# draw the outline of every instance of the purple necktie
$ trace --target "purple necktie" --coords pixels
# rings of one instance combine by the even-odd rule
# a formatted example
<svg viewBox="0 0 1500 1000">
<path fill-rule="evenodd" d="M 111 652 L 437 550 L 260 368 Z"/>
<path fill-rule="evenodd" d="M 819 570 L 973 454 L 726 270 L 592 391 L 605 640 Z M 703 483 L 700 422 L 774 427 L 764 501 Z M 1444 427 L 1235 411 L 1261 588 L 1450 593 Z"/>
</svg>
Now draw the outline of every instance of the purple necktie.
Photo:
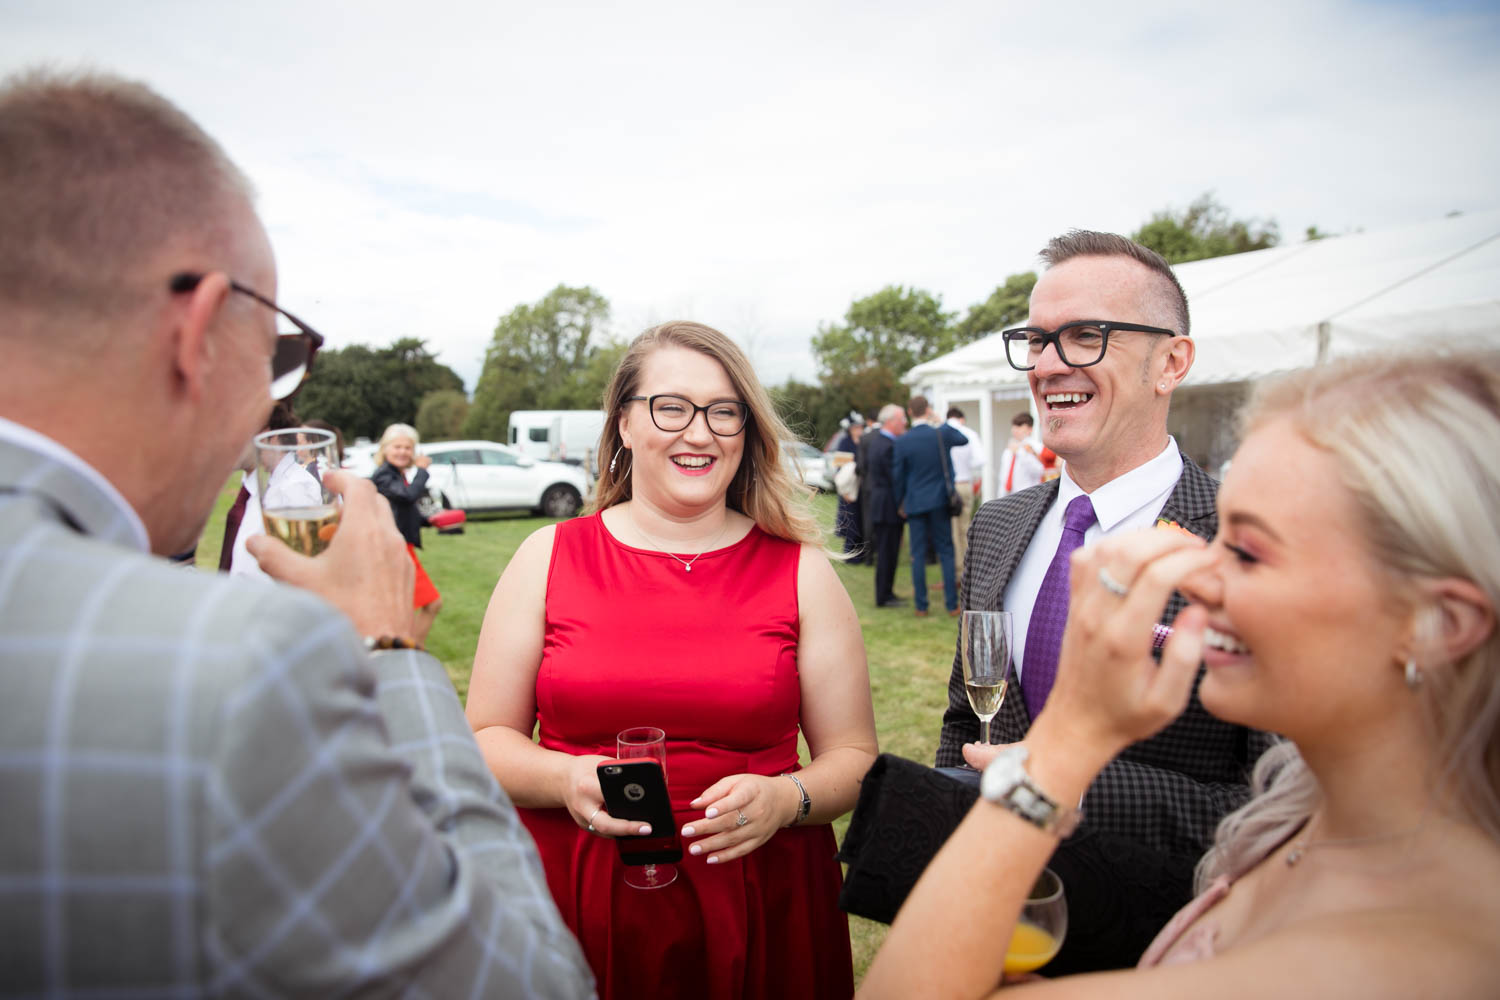
<svg viewBox="0 0 1500 1000">
<path fill-rule="evenodd" d="M 1035 719 L 1044 706 L 1055 679 L 1061 642 L 1068 615 L 1069 595 L 1069 558 L 1073 551 L 1083 544 L 1085 532 L 1097 519 L 1089 496 L 1081 495 L 1072 500 L 1066 508 L 1061 539 L 1038 592 L 1026 635 L 1021 682 L 1024 699 L 1031 718 Z"/>
</svg>

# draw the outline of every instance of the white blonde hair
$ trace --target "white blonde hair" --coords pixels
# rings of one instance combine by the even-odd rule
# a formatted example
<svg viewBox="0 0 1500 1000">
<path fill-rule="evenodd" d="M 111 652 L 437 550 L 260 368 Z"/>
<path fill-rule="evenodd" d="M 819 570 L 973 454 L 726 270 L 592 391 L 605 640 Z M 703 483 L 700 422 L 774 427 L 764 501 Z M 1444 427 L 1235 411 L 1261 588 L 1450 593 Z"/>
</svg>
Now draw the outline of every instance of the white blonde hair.
<svg viewBox="0 0 1500 1000">
<path fill-rule="evenodd" d="M 1392 610 L 1419 615 L 1419 625 L 1433 625 L 1433 608 L 1422 606 L 1416 583 L 1423 578 L 1463 578 L 1481 589 L 1493 608 L 1500 608 L 1500 388 L 1500 351 L 1486 350 L 1448 355 L 1369 357 L 1309 369 L 1261 387 L 1243 414 L 1245 432 L 1286 417 L 1312 445 L 1328 453 L 1330 470 L 1353 497 L 1358 514 L 1356 528 L 1387 575 Z M 1431 645 L 1418 656 L 1426 680 L 1411 696 L 1421 699 L 1439 767 L 1432 786 L 1452 789 L 1457 806 L 1489 837 L 1500 842 L 1500 636 L 1493 627 L 1488 637 L 1458 662 L 1444 664 Z M 1305 822 L 1322 798 L 1319 785 L 1291 742 L 1270 749 L 1255 766 L 1252 801 L 1220 822 L 1215 844 L 1198 866 L 1199 889 L 1219 875 L 1243 873 Z"/>
<path fill-rule="evenodd" d="M 414 427 L 403 423 L 396 423 L 387 427 L 380 438 L 373 456 L 373 462 L 377 469 L 386 462 L 385 452 L 388 445 L 397 438 L 407 438 L 412 442 L 414 449 L 420 442 L 420 436 Z"/>
</svg>

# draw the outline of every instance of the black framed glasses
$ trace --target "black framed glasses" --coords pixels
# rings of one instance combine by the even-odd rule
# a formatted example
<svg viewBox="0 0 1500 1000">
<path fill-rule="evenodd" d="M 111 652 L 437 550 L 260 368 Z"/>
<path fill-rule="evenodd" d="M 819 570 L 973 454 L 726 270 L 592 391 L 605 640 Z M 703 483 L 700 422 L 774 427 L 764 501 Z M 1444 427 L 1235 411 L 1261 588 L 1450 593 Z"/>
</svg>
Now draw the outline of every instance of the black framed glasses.
<svg viewBox="0 0 1500 1000">
<path fill-rule="evenodd" d="M 738 435 L 745 427 L 748 417 L 748 405 L 734 400 L 718 400 L 701 407 L 681 396 L 669 394 L 658 394 L 647 397 L 638 395 L 626 398 L 625 402 L 646 401 L 654 426 L 665 432 L 674 433 L 686 430 L 699 412 L 704 413 L 708 428 L 714 435 L 728 437 Z"/>
<path fill-rule="evenodd" d="M 1083 320 L 1064 324 L 1055 330 L 1049 331 L 1038 328 L 1014 328 L 1001 331 L 1008 363 L 1018 371 L 1031 371 L 1049 343 L 1055 347 L 1059 360 L 1068 367 L 1079 368 L 1095 365 L 1103 359 L 1112 333 L 1129 331 L 1171 336 L 1178 335 L 1173 330 L 1144 325 L 1097 320 Z"/>
<path fill-rule="evenodd" d="M 284 400 L 297 390 L 310 372 L 316 354 L 324 341 L 323 336 L 270 299 L 248 287 L 230 279 L 230 289 L 247 296 L 271 309 L 297 327 L 299 333 L 279 334 L 271 363 L 271 399 Z M 206 275 L 195 273 L 181 273 L 171 277 L 169 286 L 172 293 L 186 293 L 196 289 Z"/>
</svg>

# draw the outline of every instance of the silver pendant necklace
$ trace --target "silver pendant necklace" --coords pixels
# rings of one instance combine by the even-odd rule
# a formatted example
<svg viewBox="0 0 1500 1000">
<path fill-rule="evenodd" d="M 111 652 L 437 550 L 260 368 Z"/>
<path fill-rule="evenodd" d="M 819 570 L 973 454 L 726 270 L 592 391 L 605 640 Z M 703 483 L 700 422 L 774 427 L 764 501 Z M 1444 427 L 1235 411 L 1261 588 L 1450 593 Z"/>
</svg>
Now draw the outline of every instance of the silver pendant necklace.
<svg viewBox="0 0 1500 1000">
<path fill-rule="evenodd" d="M 691 560 L 685 560 L 676 554 L 668 550 L 667 547 L 645 532 L 635 517 L 632 505 L 629 511 L 630 517 L 639 534 L 658 549 L 672 558 L 682 565 L 685 571 L 690 573 L 693 565 L 705 552 L 713 550 L 727 529 L 728 520 L 727 513 L 719 531 L 707 547 L 693 556 Z"/>
<path fill-rule="evenodd" d="M 1285 857 L 1285 864 L 1289 867 L 1296 866 L 1308 852 L 1316 848 L 1353 846 L 1384 841 L 1393 841 L 1414 836 L 1422 830 L 1427 821 L 1428 811 L 1424 809 L 1418 823 L 1411 827 L 1393 832 L 1346 838 L 1313 840 L 1307 835 L 1294 842 L 1291 849 Z"/>
</svg>

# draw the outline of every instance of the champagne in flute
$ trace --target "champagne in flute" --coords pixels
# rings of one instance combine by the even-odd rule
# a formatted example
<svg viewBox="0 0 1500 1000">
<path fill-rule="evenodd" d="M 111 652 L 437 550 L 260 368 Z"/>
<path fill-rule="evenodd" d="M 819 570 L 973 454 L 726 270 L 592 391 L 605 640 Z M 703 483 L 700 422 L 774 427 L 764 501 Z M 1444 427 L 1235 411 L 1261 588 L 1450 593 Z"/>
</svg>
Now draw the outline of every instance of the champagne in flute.
<svg viewBox="0 0 1500 1000">
<path fill-rule="evenodd" d="M 265 432 L 256 436 L 253 443 L 256 459 L 256 483 L 266 532 L 306 555 L 314 556 L 325 550 L 335 531 L 342 511 L 337 497 L 322 484 L 322 471 L 337 468 L 335 435 L 317 428 L 299 427 Z"/>
<path fill-rule="evenodd" d="M 990 740 L 990 724 L 1002 705 L 1008 685 L 1012 629 L 1012 614 L 1005 611 L 964 611 L 961 621 L 960 651 L 966 693 L 972 709 L 981 721 L 981 742 L 988 744 Z"/>
</svg>

